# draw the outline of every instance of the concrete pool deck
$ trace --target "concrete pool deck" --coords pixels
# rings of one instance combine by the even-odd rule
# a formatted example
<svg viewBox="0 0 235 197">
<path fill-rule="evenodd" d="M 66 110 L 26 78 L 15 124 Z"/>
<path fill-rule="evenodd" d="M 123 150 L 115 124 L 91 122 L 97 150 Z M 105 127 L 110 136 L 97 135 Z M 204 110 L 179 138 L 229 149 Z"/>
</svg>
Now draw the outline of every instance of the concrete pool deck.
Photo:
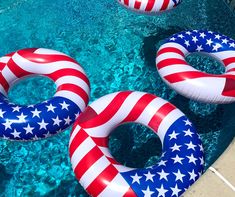
<svg viewBox="0 0 235 197">
<path fill-rule="evenodd" d="M 235 137 L 232 142 L 222 155 L 219 158 L 203 175 L 189 190 L 182 195 L 184 197 L 217 197 L 215 196 L 231 197 L 235 196 Z"/>
</svg>

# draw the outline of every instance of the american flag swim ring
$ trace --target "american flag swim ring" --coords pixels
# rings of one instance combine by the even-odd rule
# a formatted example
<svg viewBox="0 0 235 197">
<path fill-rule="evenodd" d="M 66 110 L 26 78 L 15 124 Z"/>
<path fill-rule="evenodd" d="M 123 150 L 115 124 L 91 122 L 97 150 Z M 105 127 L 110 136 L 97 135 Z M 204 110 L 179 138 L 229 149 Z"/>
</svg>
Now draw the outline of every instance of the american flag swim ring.
<svg viewBox="0 0 235 197">
<path fill-rule="evenodd" d="M 0 138 L 12 140 L 35 140 L 53 135 L 63 130 L 72 124 L 80 113 L 85 109 L 89 99 L 89 81 L 82 67 L 72 58 L 62 53 L 53 50 L 41 48 L 31 48 L 29 49 L 23 49 L 12 53 L 0 58 Z M 57 87 L 54 97 L 42 103 L 26 106 L 20 106 L 10 102 L 7 98 L 7 93 L 9 88 L 13 82 L 22 78 L 23 77 L 36 74 L 48 77 L 54 81 Z"/>
<path fill-rule="evenodd" d="M 182 2 L 180 1 L 182 0 L 118 0 L 120 4 L 124 5 L 126 7 L 131 10 L 146 13 L 155 13 L 162 12 L 168 10 L 169 10 L 175 7 Z"/>
<path fill-rule="evenodd" d="M 157 54 L 156 65 L 159 73 L 163 80 L 174 90 L 186 97 L 203 102 L 214 103 L 230 103 L 235 101 L 235 41 L 232 39 L 224 35 L 210 31 L 194 30 L 192 31 L 185 31 L 171 36 L 160 48 Z M 218 59 L 225 67 L 225 73 L 220 75 L 210 74 L 197 70 L 188 64 L 185 60 L 185 56 L 195 52 L 203 53 Z"/>
<path fill-rule="evenodd" d="M 184 192 L 199 178 L 203 171 L 204 157 L 202 144 L 196 131 L 193 125 L 181 111 L 167 101 L 148 93 L 125 91 L 107 95 L 93 102 L 79 117 L 75 123 L 71 135 L 69 149 L 72 167 L 77 178 L 86 191 L 92 196 L 107 197 L 113 196 L 118 197 L 141 197 L 148 196 L 175 197 L 179 196 Z M 163 151 L 160 162 L 153 166 L 143 169 L 136 169 L 127 167 L 120 164 L 114 159 L 110 153 L 108 146 L 108 138 L 113 129 L 119 125 L 128 122 L 133 122 L 142 124 L 152 129 L 159 137 L 162 143 Z"/>
</svg>

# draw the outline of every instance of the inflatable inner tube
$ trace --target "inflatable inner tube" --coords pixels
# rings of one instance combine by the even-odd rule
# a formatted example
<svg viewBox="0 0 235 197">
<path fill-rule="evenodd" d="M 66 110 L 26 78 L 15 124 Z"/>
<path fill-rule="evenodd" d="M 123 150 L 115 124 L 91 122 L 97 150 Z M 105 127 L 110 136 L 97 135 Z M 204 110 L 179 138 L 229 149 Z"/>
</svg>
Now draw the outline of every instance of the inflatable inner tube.
<svg viewBox="0 0 235 197">
<path fill-rule="evenodd" d="M 104 197 L 117 196 L 163 196 L 167 197 L 176 196 L 180 196 L 191 185 L 199 178 L 203 171 L 204 155 L 201 141 L 193 125 L 181 111 L 167 101 L 148 93 L 127 91 L 123 92 L 119 92 L 107 95 L 95 101 L 80 115 L 73 128 L 70 139 L 69 151 L 73 170 L 77 178 L 86 191 L 92 196 L 100 196 Z M 108 146 L 109 135 L 115 127 L 128 122 L 140 123 L 148 127 L 159 136 L 162 143 L 162 147 L 163 153 L 160 161 L 153 166 L 142 169 L 136 169 L 124 166 L 117 162 L 110 153 Z"/>
<path fill-rule="evenodd" d="M 0 128 L 0 138 L 12 140 L 35 140 L 47 137 L 58 133 L 65 129 L 73 123 L 78 115 L 84 110 L 88 102 L 90 89 L 88 79 L 82 67 L 72 58 L 62 53 L 53 50 L 41 48 L 32 48 L 28 49 L 23 49 L 12 53 L 0 58 Z M 49 78 L 54 81 L 57 87 L 55 95 L 50 99 L 42 103 L 26 106 L 22 106 L 10 103 L 7 97 L 7 93 L 11 85 L 16 81 L 30 75 L 41 75 Z"/>
<path fill-rule="evenodd" d="M 223 103 L 230 103 L 235 101 L 235 41 L 232 39 L 224 35 L 210 31 L 202 31 L 194 30 L 192 31 L 185 31 L 171 36 L 160 48 L 157 54 L 156 62 L 156 66 L 161 77 L 170 87 L 180 94 L 191 99 L 203 102 L 220 104 Z M 220 75 L 210 74 L 200 71 L 194 68 L 186 62 L 185 57 L 194 52 L 206 54 L 215 58 L 225 66 L 225 73 Z"/>
</svg>

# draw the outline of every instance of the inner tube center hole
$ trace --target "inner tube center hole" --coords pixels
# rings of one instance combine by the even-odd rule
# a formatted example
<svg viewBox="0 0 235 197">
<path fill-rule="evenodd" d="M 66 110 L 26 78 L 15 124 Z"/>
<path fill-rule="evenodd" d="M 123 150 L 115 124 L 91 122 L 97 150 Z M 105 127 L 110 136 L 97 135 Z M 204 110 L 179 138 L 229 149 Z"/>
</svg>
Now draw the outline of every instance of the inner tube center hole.
<svg viewBox="0 0 235 197">
<path fill-rule="evenodd" d="M 162 152 L 162 145 L 160 140 L 158 136 L 150 129 L 140 124 L 134 123 L 128 123 L 119 126 L 113 131 L 109 138 L 109 148 L 111 153 L 116 160 L 123 165 L 129 167 L 138 168 L 142 168 L 150 166 L 156 164 L 160 159 Z"/>
<path fill-rule="evenodd" d="M 48 77 L 40 76 L 30 76 L 18 80 L 11 86 L 8 92 L 8 97 L 9 101 L 19 105 L 30 105 L 40 103 L 51 98 L 55 94 L 56 90 L 56 86 L 54 82 L 50 79 Z"/>
</svg>

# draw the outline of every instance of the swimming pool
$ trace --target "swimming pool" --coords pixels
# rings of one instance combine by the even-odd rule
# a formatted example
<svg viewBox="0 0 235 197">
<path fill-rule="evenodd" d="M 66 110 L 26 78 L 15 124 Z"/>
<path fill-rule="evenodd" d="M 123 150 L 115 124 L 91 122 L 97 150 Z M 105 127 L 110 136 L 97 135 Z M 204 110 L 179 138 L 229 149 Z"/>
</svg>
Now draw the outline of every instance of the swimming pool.
<svg viewBox="0 0 235 197">
<path fill-rule="evenodd" d="M 210 0 L 186 0 L 174 10 L 158 16 L 137 15 L 121 7 L 116 1 L 104 0 L 99 1 L 95 0 L 57 0 L 53 2 L 45 0 L 38 1 L 32 0 L 6 0 L 0 4 L 0 31 L 1 37 L 0 41 L 1 47 L 0 56 L 20 48 L 33 47 L 42 47 L 55 49 L 68 54 L 79 61 L 87 73 L 91 83 L 91 101 L 111 92 L 130 89 L 150 92 L 169 100 L 184 112 L 195 123 L 202 139 L 206 153 L 206 168 L 220 155 L 230 142 L 235 133 L 233 116 L 235 116 L 235 104 L 225 105 L 215 105 L 203 104 L 189 100 L 178 95 L 164 84 L 158 75 L 154 63 L 156 51 L 163 39 L 179 31 L 187 29 L 208 29 L 222 33 L 235 39 L 235 18 L 226 5 L 220 0 L 214 0 L 212 4 Z M 69 130 L 58 135 L 41 141 L 24 143 L 0 141 L 0 196 L 8 197 L 19 196 L 88 196 L 74 177 L 69 161 L 68 150 Z M 139 125 L 126 125 L 118 128 L 119 132 L 115 132 L 110 142 L 113 155 L 120 161 L 126 165 L 139 167 L 150 164 L 159 158 L 161 150 L 160 141 L 148 130 Z M 41 78 L 27 80 L 13 88 L 10 93 L 11 100 L 23 104 L 39 102 L 53 95 L 54 87 L 51 82 Z M 220 73 L 224 69 L 216 62 L 206 57 L 190 56 L 188 60 L 201 70 L 214 73 Z M 40 85 L 40 91 L 36 90 Z M 154 145 L 156 149 L 152 150 Z"/>
</svg>

